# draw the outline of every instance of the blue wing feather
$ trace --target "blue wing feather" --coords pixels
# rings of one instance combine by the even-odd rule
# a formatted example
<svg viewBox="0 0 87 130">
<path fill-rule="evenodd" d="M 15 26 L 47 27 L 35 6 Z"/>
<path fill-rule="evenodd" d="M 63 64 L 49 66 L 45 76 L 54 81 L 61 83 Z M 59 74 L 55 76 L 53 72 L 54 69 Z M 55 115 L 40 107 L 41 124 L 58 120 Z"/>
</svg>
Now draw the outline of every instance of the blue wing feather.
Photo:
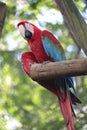
<svg viewBox="0 0 87 130">
<path fill-rule="evenodd" d="M 53 42 L 50 38 L 46 37 L 43 37 L 42 39 L 42 43 L 45 51 L 47 55 L 51 57 L 54 61 L 61 61 L 65 59 L 64 53 L 63 52 L 59 46 L 58 48 L 58 45 L 53 43 Z"/>
<path fill-rule="evenodd" d="M 78 97 L 77 93 L 74 86 L 74 83 L 71 77 L 67 77 L 66 80 L 66 81 L 69 86 L 69 88 L 72 88 L 76 96 Z"/>
</svg>

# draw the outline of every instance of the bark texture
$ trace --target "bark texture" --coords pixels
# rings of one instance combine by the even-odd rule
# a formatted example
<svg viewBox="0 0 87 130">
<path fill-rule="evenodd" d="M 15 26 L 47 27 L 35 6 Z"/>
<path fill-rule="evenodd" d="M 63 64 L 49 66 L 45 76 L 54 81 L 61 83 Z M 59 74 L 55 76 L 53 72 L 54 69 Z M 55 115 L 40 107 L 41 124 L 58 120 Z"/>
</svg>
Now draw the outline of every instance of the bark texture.
<svg viewBox="0 0 87 130">
<path fill-rule="evenodd" d="M 71 34 L 74 40 L 81 49 L 83 49 L 84 52 L 87 56 L 87 25 L 84 20 L 76 6 L 73 0 L 55 0 L 56 3 L 58 8 L 61 12 L 64 18 L 64 20 L 69 30 L 69 31 Z"/>
<path fill-rule="evenodd" d="M 1 2 L 0 3 L 0 38 L 1 36 L 1 35 L 4 23 L 6 14 L 7 7 L 5 3 Z"/>
<path fill-rule="evenodd" d="M 52 79 L 57 77 L 61 77 L 74 76 L 87 75 L 87 59 L 73 59 L 75 60 L 71 60 L 59 62 L 50 62 L 46 64 L 34 64 L 31 66 L 30 77 L 34 80 L 39 81 L 41 80 Z"/>
</svg>

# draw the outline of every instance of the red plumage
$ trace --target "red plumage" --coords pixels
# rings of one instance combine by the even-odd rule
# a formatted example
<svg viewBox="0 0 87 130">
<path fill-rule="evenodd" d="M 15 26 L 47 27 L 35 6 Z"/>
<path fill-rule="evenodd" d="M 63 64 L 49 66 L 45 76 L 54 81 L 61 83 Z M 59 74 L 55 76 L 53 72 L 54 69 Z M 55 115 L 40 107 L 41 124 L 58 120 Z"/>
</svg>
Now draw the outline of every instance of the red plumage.
<svg viewBox="0 0 87 130">
<path fill-rule="evenodd" d="M 37 63 L 42 63 L 46 61 L 49 61 L 54 62 L 54 59 L 48 55 L 47 54 L 45 50 L 43 45 L 42 38 L 46 37 L 50 39 L 51 39 L 51 41 L 55 44 L 53 45 L 57 45 L 59 49 L 60 50 L 64 53 L 63 47 L 62 46 L 58 40 L 49 32 L 45 30 L 43 31 L 42 31 L 34 25 L 28 22 L 24 21 L 18 24 L 18 28 L 20 25 L 27 26 L 24 24 L 29 24 L 33 26 L 33 31 L 31 32 L 35 31 L 34 32 L 31 38 L 26 40 L 28 41 L 28 44 L 30 47 L 31 52 L 27 52 L 23 53 L 21 59 L 23 67 L 25 71 L 29 76 L 30 74 L 30 69 L 32 64 Z M 39 81 L 40 84 L 56 95 L 58 98 L 61 110 L 65 120 L 67 127 L 68 130 L 75 130 L 74 124 L 73 115 L 75 116 L 74 109 L 73 111 L 72 102 L 73 104 L 80 103 L 79 99 L 73 94 L 72 93 L 67 91 L 65 79 L 62 84 L 62 88 L 60 90 L 60 86 L 57 85 L 59 84 L 56 84 L 55 80 L 47 80 L 45 81 L 41 81 L 41 82 Z M 60 83 L 60 80 L 59 81 Z"/>
</svg>

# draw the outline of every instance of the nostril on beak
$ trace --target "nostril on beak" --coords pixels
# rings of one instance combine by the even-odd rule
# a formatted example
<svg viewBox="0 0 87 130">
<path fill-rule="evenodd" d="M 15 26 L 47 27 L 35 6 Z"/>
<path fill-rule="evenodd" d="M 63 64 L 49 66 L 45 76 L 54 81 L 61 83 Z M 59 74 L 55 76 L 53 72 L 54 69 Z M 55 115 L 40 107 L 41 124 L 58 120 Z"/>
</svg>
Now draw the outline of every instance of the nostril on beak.
<svg viewBox="0 0 87 130">
<path fill-rule="evenodd" d="M 30 39 L 32 37 L 32 33 L 30 31 L 26 30 L 25 31 L 25 38 Z"/>
</svg>

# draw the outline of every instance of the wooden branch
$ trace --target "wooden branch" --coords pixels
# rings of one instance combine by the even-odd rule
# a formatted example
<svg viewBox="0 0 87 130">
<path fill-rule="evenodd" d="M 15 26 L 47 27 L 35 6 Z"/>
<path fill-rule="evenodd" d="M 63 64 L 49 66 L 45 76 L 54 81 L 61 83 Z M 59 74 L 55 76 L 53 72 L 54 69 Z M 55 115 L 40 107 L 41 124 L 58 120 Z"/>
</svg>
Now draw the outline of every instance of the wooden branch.
<svg viewBox="0 0 87 130">
<path fill-rule="evenodd" d="M 87 25 L 80 13 L 75 4 L 73 0 L 55 0 L 56 3 L 64 18 L 64 20 L 68 28 L 70 33 L 71 33 L 72 37 L 77 44 L 79 47 L 80 45 L 80 49 L 81 47 L 87 56 Z"/>
<path fill-rule="evenodd" d="M 5 3 L 0 2 L 0 38 L 1 36 L 1 35 L 4 23 L 6 14 L 7 7 Z"/>
<path fill-rule="evenodd" d="M 79 60 L 73 59 L 75 60 L 70 60 L 59 62 L 50 62 L 46 64 L 33 64 L 31 67 L 30 76 L 33 80 L 37 81 L 49 79 L 52 79 L 56 77 L 63 77 L 72 76 L 76 76 L 87 75 L 87 59 L 77 59 Z"/>
</svg>

